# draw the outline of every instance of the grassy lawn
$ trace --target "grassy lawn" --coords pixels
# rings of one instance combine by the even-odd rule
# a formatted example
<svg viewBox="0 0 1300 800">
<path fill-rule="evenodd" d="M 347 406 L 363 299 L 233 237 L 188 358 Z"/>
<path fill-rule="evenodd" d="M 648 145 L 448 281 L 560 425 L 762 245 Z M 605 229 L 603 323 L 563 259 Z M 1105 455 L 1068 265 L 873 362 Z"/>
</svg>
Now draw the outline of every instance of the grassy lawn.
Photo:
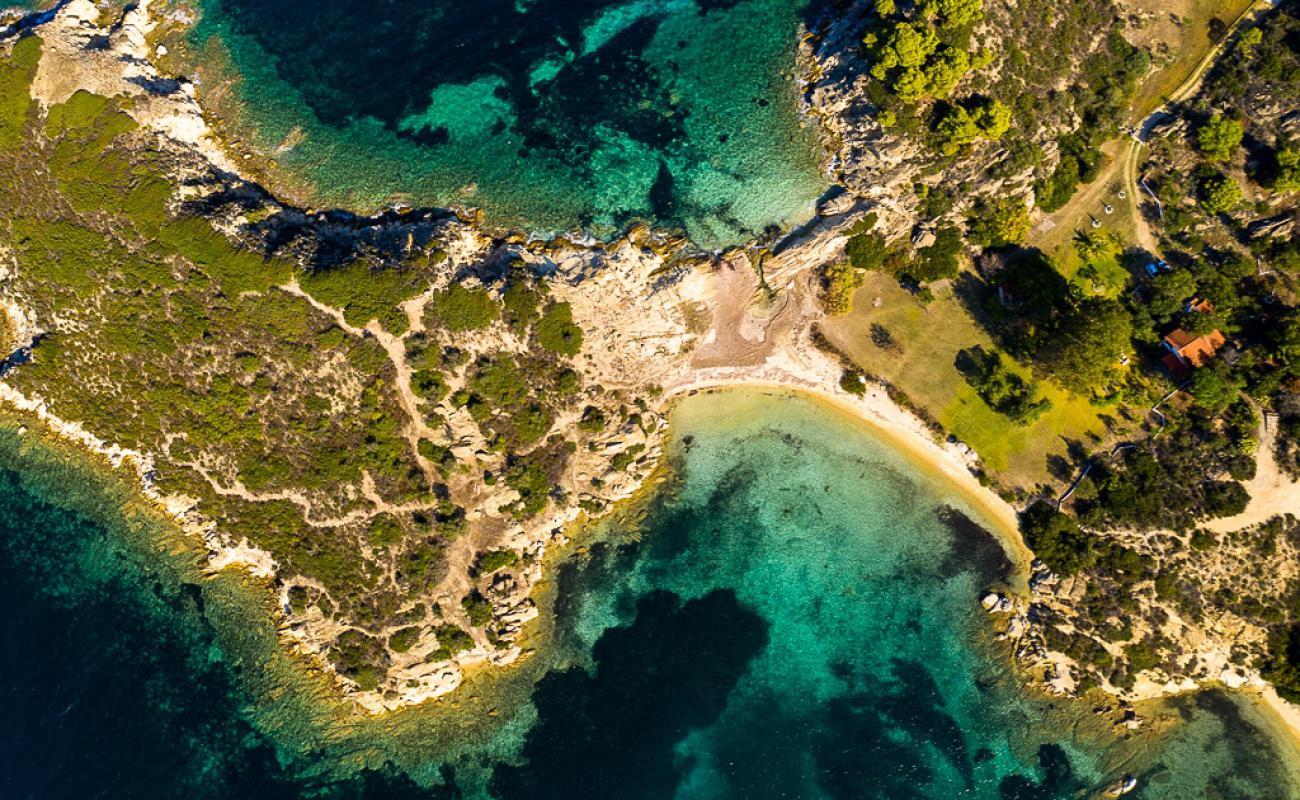
<svg viewBox="0 0 1300 800">
<path fill-rule="evenodd" d="M 1046 252 L 1069 278 L 1081 264 L 1072 244 L 1074 235 L 1079 231 L 1110 230 L 1117 234 L 1126 247 L 1137 243 L 1138 236 L 1134 219 L 1136 212 L 1134 204 L 1138 190 L 1136 186 L 1124 186 L 1123 163 L 1128 154 L 1130 138 L 1122 137 L 1101 147 L 1105 161 L 1096 180 L 1089 184 L 1083 185 L 1067 205 L 1048 216 L 1053 225 L 1045 227 L 1041 222 L 1031 233 L 1029 244 Z M 1092 219 L 1098 220 L 1102 226 L 1099 230 L 1092 227 Z M 1127 275 L 1117 275 L 1121 288 Z M 1111 213 L 1106 213 L 1106 205 L 1111 206 Z M 1118 197 L 1121 190 L 1126 197 Z"/>
<path fill-rule="evenodd" d="M 954 364 L 958 351 L 978 344 L 993 350 L 993 343 L 954 297 L 939 297 L 924 307 L 887 275 L 871 272 L 856 297 L 853 313 L 829 320 L 823 327 L 828 338 L 865 370 L 898 386 L 912 401 L 935 417 L 945 429 L 977 450 L 989 470 L 1004 483 L 1030 490 L 1039 483 L 1054 482 L 1046 468 L 1049 456 L 1066 454 L 1068 440 L 1081 441 L 1090 447 L 1107 433 L 1099 409 L 1047 382 L 1036 382 L 1040 392 L 1052 402 L 1052 409 L 1030 425 L 1019 425 L 989 408 L 959 373 Z M 901 350 L 885 351 L 873 344 L 870 332 L 873 324 L 885 326 Z M 872 304 L 877 296 L 883 301 L 878 308 Z"/>
<path fill-rule="evenodd" d="M 1229 25 L 1254 4 L 1253 0 L 1140 0 L 1137 5 L 1158 13 L 1157 21 L 1151 27 L 1150 38 L 1167 44 L 1172 58 L 1155 72 L 1140 86 L 1132 106 L 1132 121 L 1139 120 L 1162 105 L 1172 92 L 1190 77 L 1214 44 L 1211 40 L 1211 21 L 1215 19 Z M 1180 26 L 1171 24 L 1175 16 L 1184 23 Z"/>
</svg>

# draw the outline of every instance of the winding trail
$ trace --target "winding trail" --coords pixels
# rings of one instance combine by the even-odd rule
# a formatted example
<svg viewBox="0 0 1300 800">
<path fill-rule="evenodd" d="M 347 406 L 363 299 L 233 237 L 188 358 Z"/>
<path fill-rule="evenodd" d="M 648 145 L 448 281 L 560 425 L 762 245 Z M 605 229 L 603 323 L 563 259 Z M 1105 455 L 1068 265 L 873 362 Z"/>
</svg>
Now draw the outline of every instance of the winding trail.
<svg viewBox="0 0 1300 800">
<path fill-rule="evenodd" d="M 432 481 L 437 477 L 433 467 L 419 452 L 418 444 L 420 439 L 425 438 L 435 441 L 442 439 L 442 434 L 429 426 L 420 410 L 420 401 L 411 388 L 412 369 L 406 360 L 406 347 L 403 339 L 386 331 L 377 320 L 370 320 L 364 328 L 359 328 L 348 323 L 342 310 L 323 303 L 301 288 L 298 281 L 294 280 L 277 288 L 305 300 L 314 308 L 330 316 L 340 328 L 351 335 L 361 338 L 372 337 L 385 351 L 395 371 L 394 384 L 399 404 L 407 418 L 406 437 L 426 478 Z"/>
<path fill-rule="evenodd" d="M 1112 159 L 1092 182 L 1081 187 L 1065 206 L 1045 216 L 1038 224 L 1035 231 L 1038 236 L 1047 237 L 1066 235 L 1081 223 L 1086 225 L 1091 213 L 1079 214 L 1081 209 L 1097 209 L 1105 204 L 1112 185 L 1116 185 L 1127 194 L 1124 200 L 1130 216 L 1136 244 L 1153 255 L 1159 256 L 1159 240 L 1142 214 L 1139 200 L 1145 193 L 1140 184 L 1139 168 L 1143 161 L 1142 152 L 1154 130 L 1162 123 L 1175 117 L 1171 108 L 1195 96 L 1209 70 L 1240 25 L 1249 20 L 1259 11 L 1272 7 L 1268 0 L 1258 0 L 1243 11 L 1228 27 L 1222 37 L 1208 49 L 1182 83 L 1166 96 L 1163 102 L 1132 127 L 1128 136 L 1111 140 L 1101 146 Z M 1044 249 L 1055 249 L 1055 244 L 1043 243 Z M 1064 229 L 1058 234 L 1048 233 L 1059 227 Z"/>
<path fill-rule="evenodd" d="M 1150 191 L 1139 185 L 1138 167 L 1141 163 L 1141 152 L 1148 142 L 1151 134 L 1157 126 L 1175 117 L 1171 110 L 1174 106 L 1185 102 L 1198 93 L 1206 75 L 1239 26 L 1261 10 L 1272 7 L 1268 0 L 1260 0 L 1248 7 L 1230 24 L 1220 39 L 1211 46 L 1185 80 L 1169 94 L 1161 105 L 1146 116 L 1134 130 L 1123 158 L 1120 162 L 1120 179 L 1126 191 L 1133 193 L 1129 206 L 1138 245 L 1152 254 L 1159 255 L 1159 242 L 1141 212 L 1138 192 L 1144 190 L 1148 195 Z"/>
</svg>

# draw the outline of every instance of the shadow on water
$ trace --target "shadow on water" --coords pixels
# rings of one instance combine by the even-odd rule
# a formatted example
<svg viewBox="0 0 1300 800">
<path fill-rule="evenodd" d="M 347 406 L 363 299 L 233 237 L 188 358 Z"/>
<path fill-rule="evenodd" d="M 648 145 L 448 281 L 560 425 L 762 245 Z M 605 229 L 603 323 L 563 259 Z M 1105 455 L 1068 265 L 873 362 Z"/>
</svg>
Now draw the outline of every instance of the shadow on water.
<svg viewBox="0 0 1300 800">
<path fill-rule="evenodd" d="M 690 730 L 710 725 L 725 708 L 727 698 L 747 666 L 767 645 L 767 622 L 738 601 L 734 592 L 722 589 L 683 603 L 676 594 L 654 590 L 638 601 L 635 620 L 630 626 L 611 629 L 600 638 L 593 651 L 594 674 L 575 668 L 550 674 L 539 683 L 534 699 L 541 720 L 525 740 L 525 765 L 498 768 L 491 790 L 502 799 L 671 797 L 683 773 L 674 758 L 674 747 Z"/>
</svg>

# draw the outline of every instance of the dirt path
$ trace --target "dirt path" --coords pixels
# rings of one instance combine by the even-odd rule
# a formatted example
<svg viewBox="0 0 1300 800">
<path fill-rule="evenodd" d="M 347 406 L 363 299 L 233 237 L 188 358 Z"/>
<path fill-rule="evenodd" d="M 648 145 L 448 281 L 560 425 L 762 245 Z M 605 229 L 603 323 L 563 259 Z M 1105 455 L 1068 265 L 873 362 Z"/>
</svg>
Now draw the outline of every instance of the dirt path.
<svg viewBox="0 0 1300 800">
<path fill-rule="evenodd" d="M 436 472 L 423 456 L 418 455 L 418 442 L 422 437 L 438 442 L 442 435 L 428 426 L 420 409 L 420 399 L 416 397 L 411 387 L 412 370 L 406 360 L 406 347 L 403 339 L 388 332 L 375 320 L 371 320 L 364 328 L 358 328 L 348 323 L 342 310 L 322 303 L 301 288 L 296 279 L 290 283 L 277 287 L 286 292 L 302 298 L 318 310 L 330 316 L 342 330 L 356 337 L 372 336 L 383 348 L 395 370 L 394 385 L 400 406 L 407 418 L 406 436 L 426 477 L 432 481 L 436 476 Z"/>
<path fill-rule="evenodd" d="M 1139 190 L 1137 169 L 1141 161 L 1140 155 L 1155 127 L 1171 115 L 1170 108 L 1194 97 L 1200 90 L 1205 77 L 1238 27 L 1248 19 L 1252 19 L 1259 10 L 1271 7 L 1269 3 L 1262 0 L 1245 9 L 1230 25 L 1222 37 L 1212 45 L 1186 79 L 1170 94 L 1162 105 L 1153 111 L 1140 123 L 1131 139 L 1122 169 L 1123 185 L 1133 193 Z M 1134 194 L 1131 206 L 1139 245 L 1153 254 L 1157 253 L 1158 242 L 1140 211 L 1138 200 L 1140 195 Z"/>
<path fill-rule="evenodd" d="M 1300 485 L 1284 474 L 1277 465 L 1274 455 L 1276 423 L 1270 425 L 1266 416 L 1259 434 L 1256 475 L 1244 485 L 1251 498 L 1244 512 L 1236 516 L 1214 520 L 1203 526 L 1216 533 L 1228 533 L 1265 522 L 1275 516 L 1285 514 L 1300 515 Z"/>
<path fill-rule="evenodd" d="M 1141 212 L 1141 201 L 1146 195 L 1139 183 L 1138 169 L 1142 161 L 1142 152 L 1154 128 L 1165 120 L 1171 118 L 1170 107 L 1194 96 L 1200 89 L 1205 76 L 1236 29 L 1261 9 L 1271 7 L 1267 1 L 1261 0 L 1243 11 L 1229 26 L 1222 38 L 1210 47 L 1186 79 L 1168 95 L 1164 102 L 1145 117 L 1128 136 L 1103 145 L 1103 152 L 1119 147 L 1119 152 L 1111 153 L 1112 159 L 1093 182 L 1081 188 L 1066 206 L 1044 217 L 1036 228 L 1036 233 L 1056 246 L 1064 242 L 1056 237 L 1070 235 L 1070 231 L 1093 215 L 1089 213 L 1080 214 L 1081 209 L 1098 208 L 1107 202 L 1106 197 L 1112 184 L 1117 184 L 1126 196 L 1122 200 L 1130 215 L 1136 244 L 1153 255 L 1159 255 L 1159 241 Z M 1060 226 L 1063 230 L 1053 233 Z"/>
</svg>

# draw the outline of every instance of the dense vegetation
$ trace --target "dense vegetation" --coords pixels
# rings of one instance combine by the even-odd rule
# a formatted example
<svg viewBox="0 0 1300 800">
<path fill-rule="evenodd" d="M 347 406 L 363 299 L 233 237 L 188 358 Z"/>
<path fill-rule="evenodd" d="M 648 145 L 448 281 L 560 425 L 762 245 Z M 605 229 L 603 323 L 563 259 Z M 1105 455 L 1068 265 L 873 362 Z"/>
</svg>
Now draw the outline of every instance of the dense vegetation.
<svg viewBox="0 0 1300 800">
<path fill-rule="evenodd" d="M 570 305 L 550 298 L 543 280 L 513 261 L 483 280 L 448 269 L 440 215 L 415 216 L 392 234 L 396 247 L 372 248 L 353 218 L 320 216 L 319 227 L 292 209 L 252 207 L 251 189 L 177 200 L 174 173 L 190 156 L 139 128 L 118 101 L 82 91 L 42 112 L 27 92 L 43 43 L 28 35 L 0 63 L 0 177 L 10 189 L 0 194 L 0 247 L 16 259 L 5 289 L 47 331 L 30 362 L 5 377 L 17 390 L 45 399 L 50 411 L 122 446 L 155 455 L 152 479 L 161 492 L 186 496 L 234 542 L 244 539 L 273 556 L 286 584 L 286 611 L 296 620 L 321 614 L 343 628 L 325 654 L 340 673 L 364 689 L 383 688 L 395 653 L 437 660 L 474 647 L 474 638 L 451 621 L 465 614 L 476 628 L 490 625 L 492 606 L 475 588 L 470 605 L 443 607 L 429 599 L 448 574 L 447 547 L 456 538 L 477 534 L 465 506 L 479 501 L 492 467 L 519 496 L 505 512 L 522 519 L 547 509 L 577 443 L 551 430 L 558 415 L 593 408 L 573 438 L 600 436 L 614 400 L 588 385 L 574 365 L 584 343 Z M 519 555 L 488 540 L 470 578 L 475 581 L 515 565 Z M 219 231 L 210 220 L 248 220 L 235 237 Z M 403 398 L 401 382 L 409 370 L 414 409 Z"/>
</svg>

